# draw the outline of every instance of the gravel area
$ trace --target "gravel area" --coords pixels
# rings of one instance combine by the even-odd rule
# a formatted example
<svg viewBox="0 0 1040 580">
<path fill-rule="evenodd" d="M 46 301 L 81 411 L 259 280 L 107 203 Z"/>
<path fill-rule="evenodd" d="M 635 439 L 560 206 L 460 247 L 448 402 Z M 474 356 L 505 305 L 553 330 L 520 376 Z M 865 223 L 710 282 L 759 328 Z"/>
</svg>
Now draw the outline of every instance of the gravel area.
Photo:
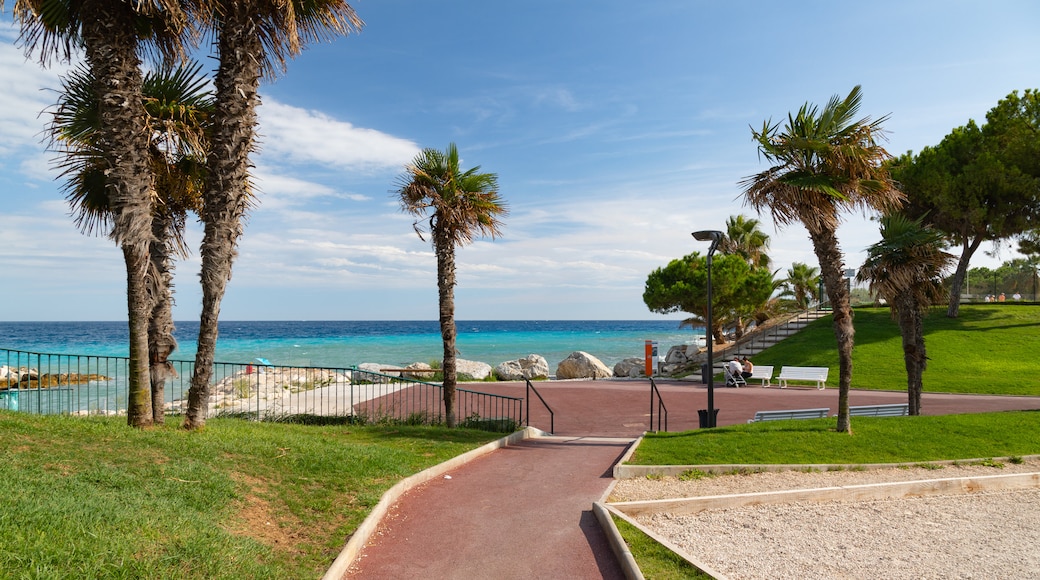
<svg viewBox="0 0 1040 580">
<path fill-rule="evenodd" d="M 636 519 L 729 579 L 869 578 L 873 579 L 1040 578 L 1040 489 L 874 501 L 797 502 L 707 511 L 690 515 L 660 513 Z M 1030 458 L 1021 464 L 950 466 L 934 470 L 920 467 L 809 473 L 793 471 L 713 476 L 684 482 L 674 477 L 618 480 L 608 500 L 612 502 L 690 497 L 987 475 L 1040 472 L 1040 458 Z"/>
</svg>

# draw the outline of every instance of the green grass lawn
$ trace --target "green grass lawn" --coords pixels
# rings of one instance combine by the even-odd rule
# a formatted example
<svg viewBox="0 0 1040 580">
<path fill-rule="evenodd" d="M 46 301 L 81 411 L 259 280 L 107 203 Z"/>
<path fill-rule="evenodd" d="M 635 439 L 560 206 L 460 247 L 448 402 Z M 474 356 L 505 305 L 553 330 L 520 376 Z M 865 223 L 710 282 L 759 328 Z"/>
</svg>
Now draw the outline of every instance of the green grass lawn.
<svg viewBox="0 0 1040 580">
<path fill-rule="evenodd" d="M 213 418 L 200 433 L 180 430 L 174 417 L 166 427 L 143 430 L 127 428 L 125 418 L 75 418 L 0 412 L 0 578 L 316 578 L 321 576 L 384 492 L 401 479 L 502 436 L 487 432 L 426 427 L 308 426 Z"/>
<path fill-rule="evenodd" d="M 854 417 L 852 421 L 853 435 L 837 433 L 834 418 L 762 422 L 683 432 L 646 434 L 629 463 L 640 465 L 686 465 L 719 464 L 899 463 L 1018 456 L 1040 454 L 1040 410 L 990 413 L 886 418 Z"/>
<path fill-rule="evenodd" d="M 1006 304 L 964 304 L 957 319 L 945 317 L 945 307 L 933 309 L 924 321 L 929 362 L 923 378 L 925 392 L 1000 394 L 1039 396 L 1040 389 L 1040 305 Z M 899 330 L 888 308 L 858 308 L 854 310 L 855 344 L 853 354 L 852 389 L 906 390 L 906 376 Z M 827 385 L 836 388 L 838 381 L 838 356 L 831 318 L 827 317 L 814 322 L 806 329 L 755 356 L 755 365 L 774 365 L 778 374 L 781 366 L 821 366 L 830 368 Z"/>
</svg>

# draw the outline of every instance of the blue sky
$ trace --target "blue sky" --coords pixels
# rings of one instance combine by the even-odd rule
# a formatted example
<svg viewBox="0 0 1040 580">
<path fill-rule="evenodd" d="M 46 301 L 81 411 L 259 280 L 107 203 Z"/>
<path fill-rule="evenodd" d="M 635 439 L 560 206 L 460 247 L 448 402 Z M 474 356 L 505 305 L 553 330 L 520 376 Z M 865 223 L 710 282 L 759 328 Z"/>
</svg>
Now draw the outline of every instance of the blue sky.
<svg viewBox="0 0 1040 580">
<path fill-rule="evenodd" d="M 863 115 L 887 116 L 888 148 L 893 155 L 935 144 L 955 127 L 979 119 L 1010 91 L 1040 87 L 1040 5 L 1032 1 L 712 2 L 689 0 L 616 1 L 532 0 L 521 5 L 473 0 L 360 0 L 353 5 L 366 24 L 361 33 L 308 48 L 279 78 L 262 86 L 261 151 L 253 161 L 262 204 L 250 215 L 221 315 L 226 320 L 437 319 L 435 261 L 430 245 L 419 240 L 391 194 L 405 165 L 422 148 L 458 144 L 464 164 L 499 174 L 501 193 L 511 208 L 501 239 L 478 241 L 459 250 L 455 313 L 459 319 L 653 319 L 640 298 L 648 272 L 705 245 L 689 236 L 696 229 L 723 229 L 729 215 L 759 216 L 772 240 L 773 267 L 785 270 L 794 262 L 817 263 L 805 230 L 797 225 L 776 231 L 770 219 L 744 206 L 738 181 L 763 169 L 748 128 L 863 85 Z M 41 134 L 63 65 L 44 70 L 22 55 L 8 4 L 0 26 L 0 209 L 0 320 L 125 320 L 125 274 L 120 251 L 107 238 L 83 236 L 73 226 Z M 175 318 L 197 319 L 201 301 L 198 283 L 200 226 L 192 223 L 188 237 L 196 252 L 177 266 Z M 866 215 L 851 214 L 839 233 L 847 267 L 858 267 L 879 234 Z M 1017 255 L 1006 245 L 996 258 L 978 254 L 972 266 L 994 266 Z"/>
</svg>

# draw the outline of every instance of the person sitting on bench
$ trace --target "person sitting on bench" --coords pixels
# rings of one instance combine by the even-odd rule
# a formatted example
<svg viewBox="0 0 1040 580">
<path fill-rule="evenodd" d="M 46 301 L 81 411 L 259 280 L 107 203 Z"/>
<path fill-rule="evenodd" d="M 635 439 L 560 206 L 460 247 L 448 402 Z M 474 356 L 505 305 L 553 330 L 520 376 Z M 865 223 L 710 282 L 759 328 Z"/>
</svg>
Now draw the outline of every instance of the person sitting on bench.
<svg viewBox="0 0 1040 580">
<path fill-rule="evenodd" d="M 747 356 L 744 356 L 741 361 L 742 365 L 742 369 L 740 373 L 745 380 L 750 378 L 753 374 L 754 366 Z"/>
<path fill-rule="evenodd" d="M 726 363 L 724 367 L 726 384 L 727 387 L 733 387 L 746 386 L 746 381 L 742 374 L 743 367 L 738 356 L 734 356 L 732 360 Z"/>
</svg>

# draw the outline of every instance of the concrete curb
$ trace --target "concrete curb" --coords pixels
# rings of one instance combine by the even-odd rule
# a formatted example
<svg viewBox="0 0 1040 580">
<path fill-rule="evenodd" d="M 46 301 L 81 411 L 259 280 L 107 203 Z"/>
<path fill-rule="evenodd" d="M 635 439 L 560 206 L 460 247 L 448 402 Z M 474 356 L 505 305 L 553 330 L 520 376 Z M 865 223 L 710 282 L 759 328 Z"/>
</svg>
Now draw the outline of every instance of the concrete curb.
<svg viewBox="0 0 1040 580">
<path fill-rule="evenodd" d="M 622 456 L 615 464 L 613 468 L 612 475 L 615 480 L 628 478 L 636 476 L 624 476 L 619 474 L 627 467 L 626 463 L 630 460 L 633 455 L 645 436 L 645 431 L 644 434 L 637 438 L 629 447 Z"/>
<path fill-rule="evenodd" d="M 594 506 L 594 510 L 598 519 L 606 532 L 626 576 L 630 580 L 640 580 L 644 578 L 639 568 L 614 522 L 611 516 L 616 516 L 625 521 L 699 570 L 717 580 L 726 580 L 725 576 L 703 563 L 686 554 L 683 549 L 640 524 L 631 517 L 610 504 L 598 501 Z M 619 543 L 623 548 L 614 548 L 615 541 Z M 624 551 L 619 554 L 619 549 Z"/>
<path fill-rule="evenodd" d="M 724 474 L 728 473 L 745 472 L 752 473 L 774 471 L 850 471 L 910 467 L 925 465 L 958 465 L 978 463 L 1001 458 L 987 458 L 890 463 L 862 464 L 717 464 L 695 465 L 623 465 L 631 456 L 642 439 L 641 437 L 615 466 L 613 472 L 614 479 L 629 479 L 650 476 L 678 476 L 688 471 L 697 470 L 706 473 Z M 1025 455 L 1024 459 L 1035 459 L 1040 455 Z"/>
<path fill-rule="evenodd" d="M 542 431 L 531 426 L 510 435 L 489 443 L 402 480 L 385 492 L 376 506 L 354 532 L 343 549 L 323 576 L 322 580 L 341 580 L 362 549 L 377 529 L 379 524 L 390 508 L 401 496 L 414 487 L 437 477 L 483 455 L 509 445 L 514 445 L 523 440 L 547 435 Z"/>
<path fill-rule="evenodd" d="M 689 514 L 711 509 L 721 509 L 796 502 L 861 501 L 899 499 L 937 495 L 958 495 L 989 491 L 1023 490 L 1040 488 L 1040 472 L 1014 474 L 950 478 L 869 484 L 724 495 L 612 503 L 610 506 L 628 515 L 640 515 L 664 512 L 675 514 Z"/>
<path fill-rule="evenodd" d="M 593 502 L 593 512 L 604 531 L 612 550 L 618 561 L 627 580 L 645 580 L 627 544 L 622 537 L 611 515 L 615 510 L 611 510 L 604 502 Z"/>
</svg>

